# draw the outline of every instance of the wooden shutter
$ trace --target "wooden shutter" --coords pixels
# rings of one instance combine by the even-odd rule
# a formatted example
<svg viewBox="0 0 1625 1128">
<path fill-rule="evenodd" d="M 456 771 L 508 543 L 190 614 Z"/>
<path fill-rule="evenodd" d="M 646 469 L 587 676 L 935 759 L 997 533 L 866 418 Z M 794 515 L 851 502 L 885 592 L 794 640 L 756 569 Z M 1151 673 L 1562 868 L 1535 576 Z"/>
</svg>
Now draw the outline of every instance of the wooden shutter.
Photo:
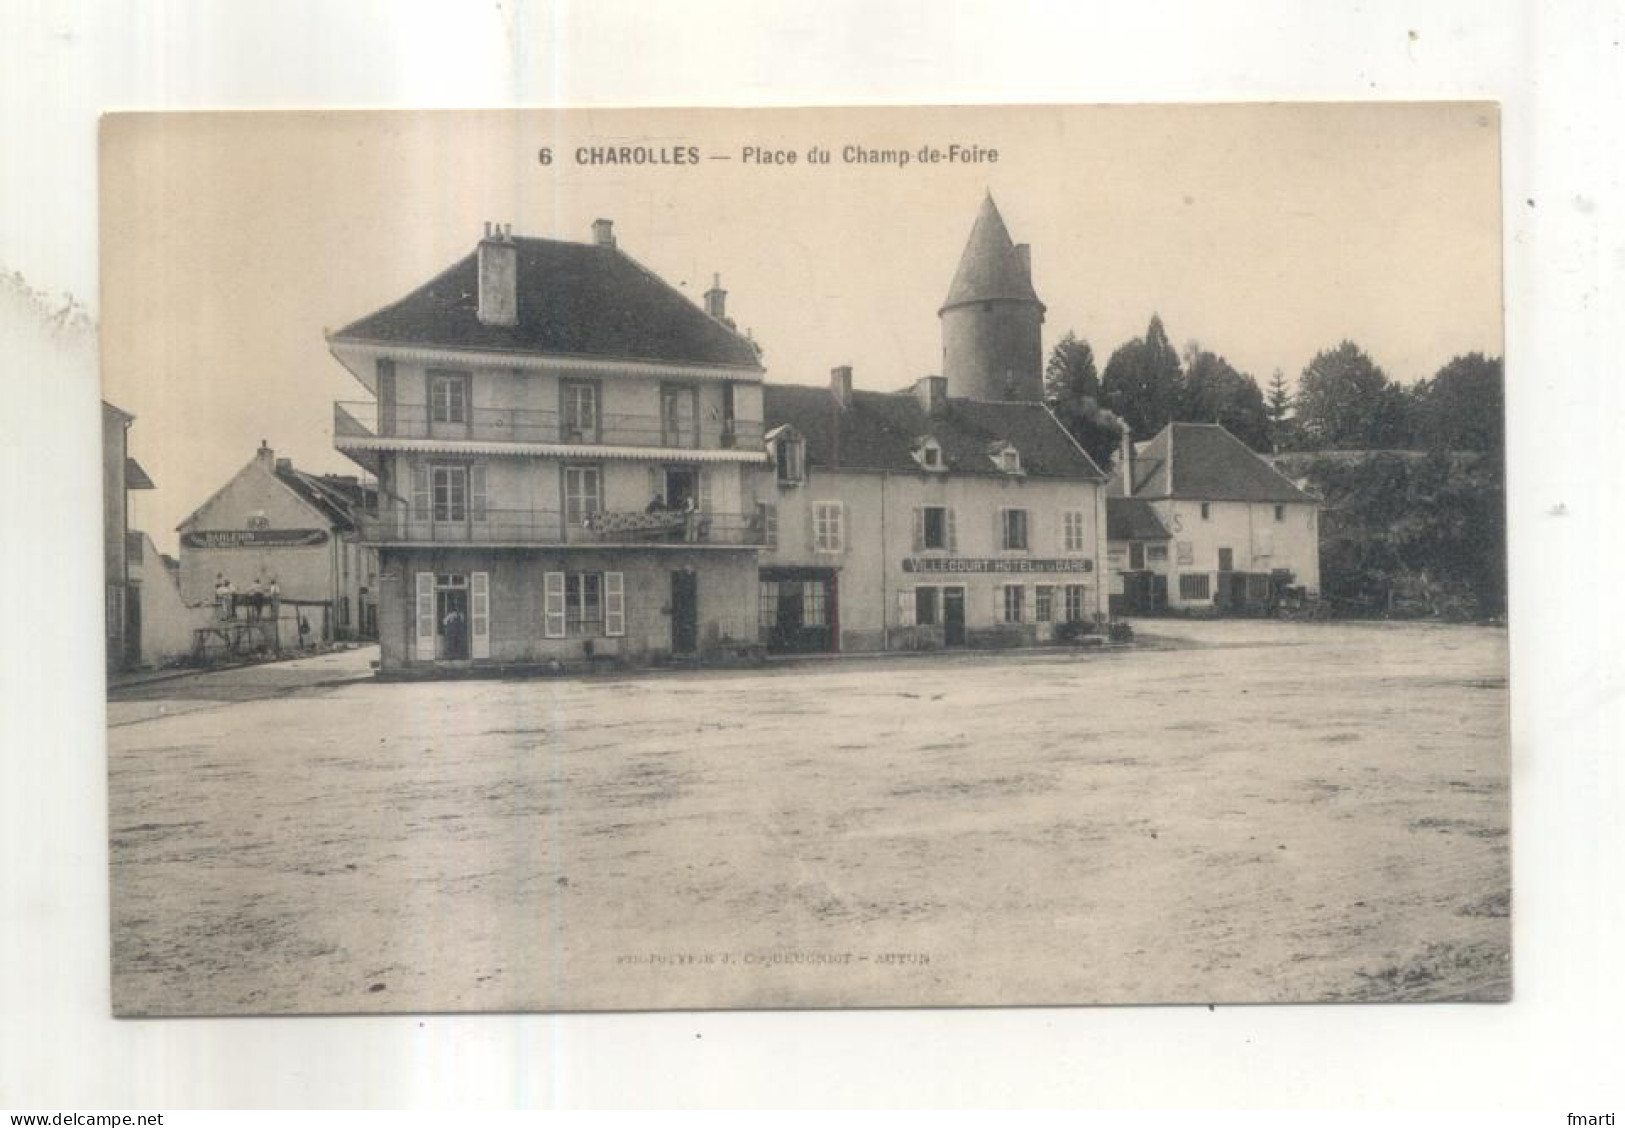
<svg viewBox="0 0 1625 1128">
<path fill-rule="evenodd" d="M 770 551 L 775 551 L 778 547 L 778 517 L 776 504 L 760 503 L 759 508 L 762 515 L 763 546 Z"/>
<path fill-rule="evenodd" d="M 544 576 L 544 637 L 551 639 L 564 638 L 566 634 L 565 575 L 561 572 L 546 572 Z"/>
<path fill-rule="evenodd" d="M 415 655 L 418 661 L 433 661 L 435 657 L 436 635 L 436 615 L 435 576 L 434 572 L 416 572 L 415 577 L 415 606 L 416 638 Z"/>
<path fill-rule="evenodd" d="M 945 511 L 946 533 L 946 545 L 949 553 L 956 553 L 958 549 L 956 527 L 954 510 L 948 507 Z"/>
<path fill-rule="evenodd" d="M 605 632 L 608 637 L 624 637 L 625 630 L 624 574 L 620 572 L 605 572 L 604 577 L 604 610 Z"/>
<path fill-rule="evenodd" d="M 915 588 L 903 588 L 898 591 L 898 626 L 915 626 Z"/>
<path fill-rule="evenodd" d="M 845 510 L 844 501 L 835 503 L 835 519 L 834 523 L 835 535 L 835 551 L 845 553 L 847 546 L 847 541 L 845 521 Z"/>
<path fill-rule="evenodd" d="M 475 572 L 471 574 L 470 593 L 471 658 L 482 659 L 490 657 L 490 613 L 489 574 L 485 572 Z"/>
<path fill-rule="evenodd" d="M 1008 510 L 1004 508 L 994 510 L 994 539 L 993 543 L 995 551 L 1001 551 L 1007 548 L 1006 535 L 1006 515 Z"/>
<path fill-rule="evenodd" d="M 712 510 L 712 472 L 702 468 L 696 471 L 697 483 L 697 507 L 701 512 L 709 514 Z"/>
<path fill-rule="evenodd" d="M 470 493 L 470 511 L 472 520 L 476 522 L 485 522 L 487 518 L 487 466 L 483 463 L 474 463 L 469 469 Z"/>
<path fill-rule="evenodd" d="M 662 504 L 665 504 L 665 479 L 663 469 L 657 466 L 649 466 L 648 471 L 650 499 L 659 498 Z"/>
<path fill-rule="evenodd" d="M 414 463 L 411 468 L 412 482 L 412 521 L 429 521 L 431 512 L 430 467 L 425 463 Z"/>
<path fill-rule="evenodd" d="M 376 361 L 378 418 L 379 436 L 390 437 L 395 435 L 397 426 L 396 413 L 397 390 L 395 361 L 387 358 L 380 358 Z"/>
<path fill-rule="evenodd" d="M 924 509 L 916 506 L 913 510 L 913 530 L 912 537 L 913 551 L 917 553 L 924 549 Z"/>
</svg>

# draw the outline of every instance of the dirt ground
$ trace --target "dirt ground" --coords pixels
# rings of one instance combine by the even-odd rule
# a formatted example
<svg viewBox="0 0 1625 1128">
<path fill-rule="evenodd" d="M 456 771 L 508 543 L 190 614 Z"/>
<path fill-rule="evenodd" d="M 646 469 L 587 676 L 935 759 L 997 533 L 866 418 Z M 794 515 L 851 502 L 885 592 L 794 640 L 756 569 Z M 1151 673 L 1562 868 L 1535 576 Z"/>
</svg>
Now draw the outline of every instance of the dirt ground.
<svg viewBox="0 0 1625 1128">
<path fill-rule="evenodd" d="M 119 1014 L 1504 999 L 1511 987 L 1506 637 L 1500 630 L 1434 625 L 1141 622 L 1142 647 L 1116 653 L 971 655 L 817 662 L 754 671 L 516 681 L 380 684 L 366 677 L 371 650 L 151 684 L 109 703 L 114 1003 Z"/>
</svg>

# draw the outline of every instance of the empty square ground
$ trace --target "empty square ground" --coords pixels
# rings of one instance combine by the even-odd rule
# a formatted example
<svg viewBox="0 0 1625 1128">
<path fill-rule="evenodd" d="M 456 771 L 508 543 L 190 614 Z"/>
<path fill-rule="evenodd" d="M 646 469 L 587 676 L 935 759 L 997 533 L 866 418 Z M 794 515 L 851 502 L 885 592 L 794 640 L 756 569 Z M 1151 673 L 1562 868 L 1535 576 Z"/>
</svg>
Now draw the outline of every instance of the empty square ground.
<svg viewBox="0 0 1625 1128">
<path fill-rule="evenodd" d="M 366 678 L 368 651 L 154 683 L 118 693 L 109 706 L 114 1007 L 125 1014 L 1501 999 L 1510 991 L 1506 634 L 1495 629 L 1433 625 L 1145 622 L 1140 647 L 1112 653 L 975 654 L 813 662 L 749 671 L 564 679 L 385 684 Z"/>
</svg>

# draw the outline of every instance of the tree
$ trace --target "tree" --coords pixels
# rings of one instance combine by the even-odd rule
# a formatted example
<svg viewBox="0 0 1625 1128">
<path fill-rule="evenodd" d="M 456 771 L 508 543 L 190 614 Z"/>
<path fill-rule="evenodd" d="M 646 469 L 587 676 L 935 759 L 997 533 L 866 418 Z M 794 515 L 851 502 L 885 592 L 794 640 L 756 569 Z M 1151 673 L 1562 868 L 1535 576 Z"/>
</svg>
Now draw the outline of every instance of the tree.
<svg viewBox="0 0 1625 1128">
<path fill-rule="evenodd" d="M 1185 421 L 1218 423 L 1256 450 L 1267 450 L 1269 446 L 1269 425 L 1262 392 L 1252 377 L 1236 370 L 1224 357 L 1202 348 L 1193 341 L 1186 351 L 1180 400 L 1175 417 Z"/>
<path fill-rule="evenodd" d="M 1045 370 L 1045 400 L 1065 428 L 1102 468 L 1108 466 L 1119 445 L 1122 423 L 1116 415 L 1100 406 L 1101 387 L 1091 346 L 1069 330 L 1054 348 Z"/>
<path fill-rule="evenodd" d="M 1504 386 L 1502 361 L 1476 352 L 1455 357 L 1440 369 L 1432 379 L 1419 384 L 1414 393 L 1413 418 L 1416 443 L 1427 450 L 1499 452 L 1504 446 Z"/>
<path fill-rule="evenodd" d="M 1131 340 L 1118 348 L 1108 361 L 1102 380 L 1102 395 L 1105 406 L 1119 415 L 1138 437 L 1146 438 L 1159 431 L 1175 417 L 1182 393 L 1182 373 L 1179 356 L 1171 344 L 1159 316 L 1153 314 L 1144 337 Z"/>
<path fill-rule="evenodd" d="M 1322 449 L 1391 449 L 1407 445 L 1407 393 L 1397 385 L 1355 343 L 1345 340 L 1337 348 L 1320 352 L 1302 372 L 1297 397 L 1297 422 L 1307 442 Z"/>
<path fill-rule="evenodd" d="M 1293 398 L 1286 388 L 1283 371 L 1278 367 L 1273 372 L 1266 398 L 1266 414 L 1268 418 L 1271 447 L 1278 452 L 1292 445 L 1294 427 L 1292 418 L 1293 408 Z"/>
</svg>

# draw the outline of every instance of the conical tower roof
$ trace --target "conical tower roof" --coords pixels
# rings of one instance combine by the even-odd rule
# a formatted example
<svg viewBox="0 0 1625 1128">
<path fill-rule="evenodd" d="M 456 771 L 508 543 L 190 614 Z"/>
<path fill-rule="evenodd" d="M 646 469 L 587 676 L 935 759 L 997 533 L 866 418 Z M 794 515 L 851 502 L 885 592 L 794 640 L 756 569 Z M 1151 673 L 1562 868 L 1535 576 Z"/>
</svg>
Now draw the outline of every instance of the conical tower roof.
<svg viewBox="0 0 1625 1128">
<path fill-rule="evenodd" d="M 1033 287 L 1028 263 L 1018 251 L 989 191 L 985 197 L 962 256 L 948 295 L 939 313 L 958 305 L 995 300 L 1018 300 L 1042 304 Z"/>
</svg>

